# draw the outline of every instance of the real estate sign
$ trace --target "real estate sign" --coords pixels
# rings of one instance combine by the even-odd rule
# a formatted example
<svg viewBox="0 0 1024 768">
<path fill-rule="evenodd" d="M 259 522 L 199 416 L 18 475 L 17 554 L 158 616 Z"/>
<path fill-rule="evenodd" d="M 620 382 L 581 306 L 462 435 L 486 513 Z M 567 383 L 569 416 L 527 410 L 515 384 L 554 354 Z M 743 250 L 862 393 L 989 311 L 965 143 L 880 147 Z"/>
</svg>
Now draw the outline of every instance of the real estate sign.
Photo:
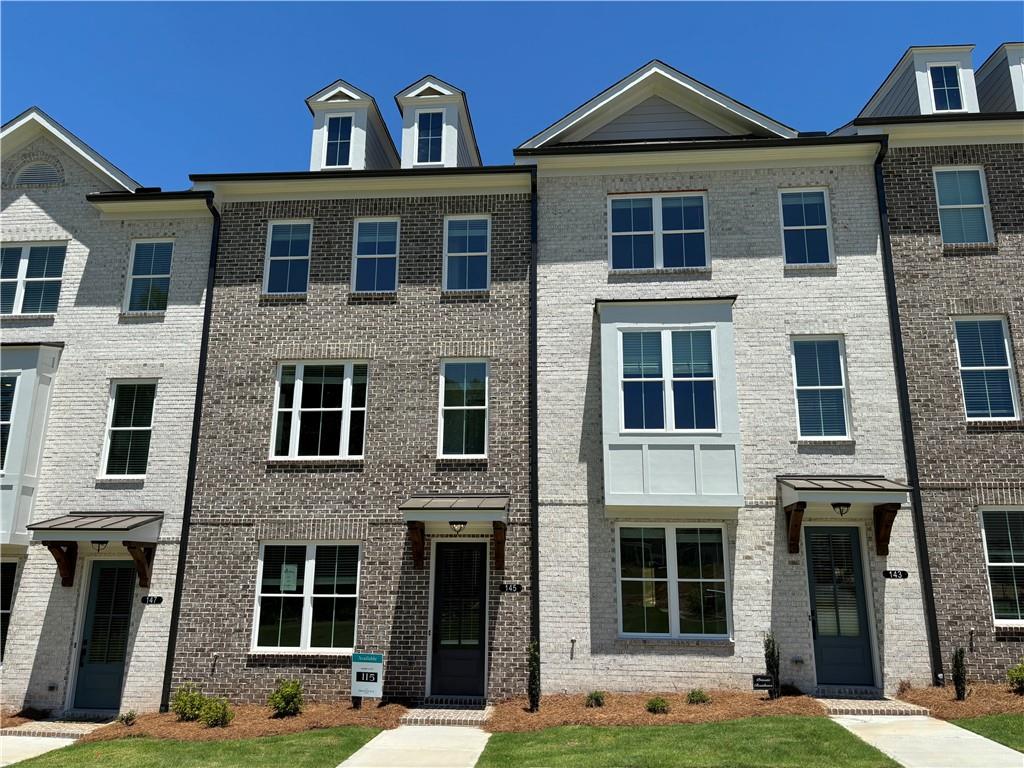
<svg viewBox="0 0 1024 768">
<path fill-rule="evenodd" d="M 383 654 L 367 653 L 354 653 L 352 657 L 352 668 L 351 697 L 382 698 L 383 674 Z"/>
</svg>

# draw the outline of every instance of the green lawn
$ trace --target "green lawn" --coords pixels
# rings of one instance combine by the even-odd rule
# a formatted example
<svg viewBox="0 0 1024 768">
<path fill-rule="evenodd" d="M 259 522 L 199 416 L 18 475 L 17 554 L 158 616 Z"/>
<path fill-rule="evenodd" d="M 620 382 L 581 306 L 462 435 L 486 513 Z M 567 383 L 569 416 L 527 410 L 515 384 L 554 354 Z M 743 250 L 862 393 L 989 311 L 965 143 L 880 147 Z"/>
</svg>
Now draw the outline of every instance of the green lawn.
<svg viewBox="0 0 1024 768">
<path fill-rule="evenodd" d="M 974 732 L 1019 751 L 1024 752 L 1024 715 L 1004 714 L 1000 715 L 992 715 L 951 721 L 956 725 Z"/>
<path fill-rule="evenodd" d="M 20 768 L 77 768 L 81 766 L 109 768 L 139 768 L 143 766 L 202 766 L 206 768 L 260 768 L 264 766 L 277 766 L 281 768 L 333 768 L 377 734 L 380 730 L 360 727 L 339 727 L 280 736 L 236 740 L 195 742 L 133 738 L 77 744 L 45 754 L 18 764 Z"/>
<path fill-rule="evenodd" d="M 476 768 L 685 768 L 692 765 L 701 768 L 805 768 L 809 766 L 833 766 L 837 768 L 898 768 L 898 764 L 826 718 L 781 716 L 750 718 L 719 723 L 605 728 L 577 726 L 561 727 L 530 733 L 493 733 Z"/>
</svg>

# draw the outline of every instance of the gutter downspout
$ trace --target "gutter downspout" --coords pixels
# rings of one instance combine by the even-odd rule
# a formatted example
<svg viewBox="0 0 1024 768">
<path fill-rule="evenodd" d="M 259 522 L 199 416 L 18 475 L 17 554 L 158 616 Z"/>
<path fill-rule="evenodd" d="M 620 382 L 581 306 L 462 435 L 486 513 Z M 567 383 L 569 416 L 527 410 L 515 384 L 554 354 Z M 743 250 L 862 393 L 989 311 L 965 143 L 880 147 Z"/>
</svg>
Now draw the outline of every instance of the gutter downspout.
<svg viewBox="0 0 1024 768">
<path fill-rule="evenodd" d="M 875 182 L 881 233 L 883 269 L 889 316 L 890 330 L 904 448 L 907 466 L 915 540 L 920 570 L 931 665 L 934 684 L 943 684 L 943 666 L 934 598 L 932 574 L 929 557 L 914 435 L 911 416 L 910 399 L 899 311 L 889 227 L 884 177 L 882 165 L 888 151 L 888 136 L 883 134 L 879 150 L 874 163 Z"/>
<path fill-rule="evenodd" d="M 213 219 L 204 311 L 191 440 L 177 569 L 175 579 L 175 591 L 168 637 L 167 652 L 160 708 L 161 712 L 167 712 L 170 696 L 171 682 L 182 599 L 186 559 L 194 495 L 199 437 L 213 301 L 213 290 L 215 278 L 221 220 L 221 215 L 213 203 L 213 195 L 211 192 L 205 200 Z"/>
<path fill-rule="evenodd" d="M 529 397 L 530 409 L 529 432 L 530 454 L 530 561 L 531 577 L 530 632 L 531 642 L 540 643 L 539 577 L 539 488 L 538 467 L 539 461 L 537 400 L 538 396 L 537 330 L 538 204 L 537 165 L 531 165 L 531 242 L 529 336 Z"/>
</svg>

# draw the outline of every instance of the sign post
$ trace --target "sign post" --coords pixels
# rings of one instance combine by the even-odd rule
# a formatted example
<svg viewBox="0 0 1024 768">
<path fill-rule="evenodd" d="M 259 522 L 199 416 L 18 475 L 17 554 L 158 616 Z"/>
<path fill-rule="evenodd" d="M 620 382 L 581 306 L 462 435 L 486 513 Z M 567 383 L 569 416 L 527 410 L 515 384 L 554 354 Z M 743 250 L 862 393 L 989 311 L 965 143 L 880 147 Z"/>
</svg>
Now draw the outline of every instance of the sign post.
<svg viewBox="0 0 1024 768">
<path fill-rule="evenodd" d="M 363 697 L 382 699 L 383 683 L 383 654 L 373 653 L 353 653 L 352 660 L 351 695 L 354 708 L 360 709 Z"/>
</svg>

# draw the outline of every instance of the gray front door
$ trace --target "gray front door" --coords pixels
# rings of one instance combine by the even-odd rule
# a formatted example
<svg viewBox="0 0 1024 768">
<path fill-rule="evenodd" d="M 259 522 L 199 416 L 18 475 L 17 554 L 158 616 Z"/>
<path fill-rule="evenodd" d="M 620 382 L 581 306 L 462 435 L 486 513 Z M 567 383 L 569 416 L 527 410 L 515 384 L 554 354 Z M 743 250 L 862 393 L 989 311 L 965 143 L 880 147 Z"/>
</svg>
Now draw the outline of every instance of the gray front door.
<svg viewBox="0 0 1024 768">
<path fill-rule="evenodd" d="M 870 686 L 874 683 L 872 656 L 867 622 L 858 530 L 852 527 L 806 527 L 808 573 L 817 683 L 823 685 Z"/>
<path fill-rule="evenodd" d="M 132 603 L 137 572 L 131 561 L 93 561 L 87 607 L 79 655 L 79 666 L 75 688 L 74 709 L 117 710 L 120 706 L 122 685 L 129 634 Z"/>
</svg>

